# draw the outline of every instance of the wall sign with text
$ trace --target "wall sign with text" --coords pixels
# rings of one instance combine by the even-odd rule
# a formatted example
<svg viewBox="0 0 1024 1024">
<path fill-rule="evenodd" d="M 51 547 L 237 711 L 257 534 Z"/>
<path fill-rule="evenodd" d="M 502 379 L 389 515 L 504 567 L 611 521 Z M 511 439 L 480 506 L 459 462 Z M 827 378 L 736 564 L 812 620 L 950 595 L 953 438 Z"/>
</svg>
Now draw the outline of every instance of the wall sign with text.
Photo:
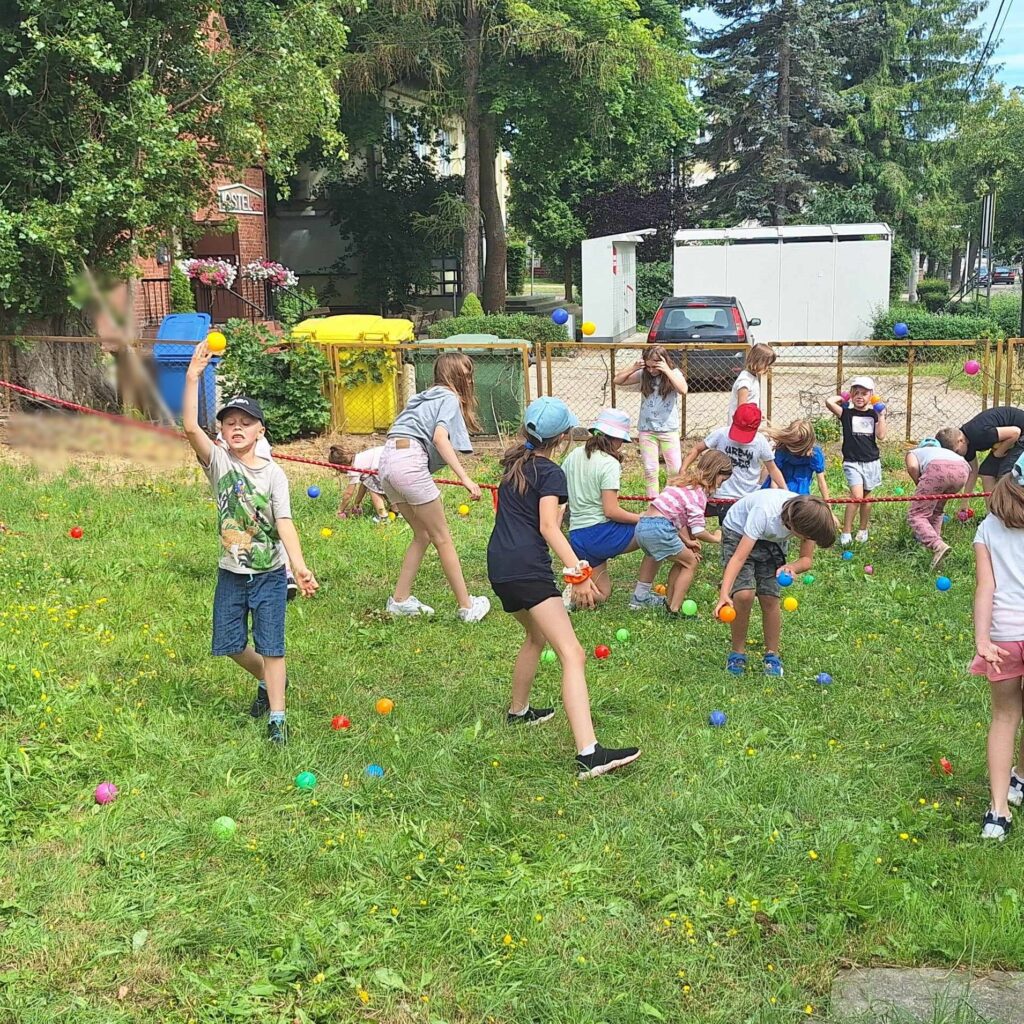
<svg viewBox="0 0 1024 1024">
<path fill-rule="evenodd" d="M 235 183 L 217 188 L 218 206 L 220 212 L 231 215 L 263 215 L 265 211 L 264 197 L 261 192 L 242 183 Z"/>
</svg>

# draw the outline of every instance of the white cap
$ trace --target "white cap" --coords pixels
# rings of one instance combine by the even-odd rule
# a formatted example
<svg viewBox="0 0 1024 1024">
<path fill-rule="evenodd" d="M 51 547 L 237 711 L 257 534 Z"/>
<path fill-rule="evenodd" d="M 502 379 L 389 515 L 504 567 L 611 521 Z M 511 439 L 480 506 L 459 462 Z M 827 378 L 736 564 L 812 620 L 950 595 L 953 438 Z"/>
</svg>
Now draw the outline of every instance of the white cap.
<svg viewBox="0 0 1024 1024">
<path fill-rule="evenodd" d="M 872 377 L 865 375 L 861 375 L 859 376 L 855 376 L 850 382 L 850 388 L 858 387 L 862 387 L 873 393 L 875 389 L 875 385 Z"/>
</svg>

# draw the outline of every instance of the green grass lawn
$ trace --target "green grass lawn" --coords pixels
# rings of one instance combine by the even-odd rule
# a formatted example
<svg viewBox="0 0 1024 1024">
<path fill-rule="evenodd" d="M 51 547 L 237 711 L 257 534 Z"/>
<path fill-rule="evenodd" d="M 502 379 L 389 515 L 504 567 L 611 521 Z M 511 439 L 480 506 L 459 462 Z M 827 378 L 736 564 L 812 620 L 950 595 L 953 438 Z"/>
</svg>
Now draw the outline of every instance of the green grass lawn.
<svg viewBox="0 0 1024 1024">
<path fill-rule="evenodd" d="M 597 732 L 606 744 L 641 743 L 645 756 L 621 774 L 577 784 L 565 716 L 530 731 L 504 727 L 509 671 L 521 634 L 498 609 L 477 627 L 458 624 L 435 557 L 428 556 L 416 593 L 439 609 L 435 620 L 386 622 L 380 613 L 404 550 L 407 528 L 333 519 L 334 485 L 317 501 L 304 494 L 317 475 L 289 465 L 297 524 L 322 591 L 288 610 L 291 745 L 276 751 L 246 714 L 251 687 L 231 661 L 207 656 L 217 545 L 209 493 L 194 470 L 159 478 L 131 472 L 112 485 L 81 470 L 50 478 L 0 464 L 1 519 L 21 535 L 0 534 L 0 1019 L 21 1024 L 147 1022 L 495 1022 L 790 1021 L 826 1014 L 829 985 L 840 964 L 1021 965 L 1024 836 L 991 846 L 977 839 L 986 803 L 987 686 L 964 671 L 972 653 L 970 527 L 951 522 L 953 590 L 943 595 L 905 527 L 902 506 L 879 507 L 871 544 L 850 563 L 819 552 L 813 585 L 793 585 L 801 607 L 784 619 L 785 679 L 726 675 L 727 630 L 711 618 L 718 557 L 710 553 L 693 589 L 700 617 L 672 622 L 625 609 L 636 558 L 618 560 L 611 605 L 573 619 L 585 648 L 609 642 L 613 656 L 588 668 Z M 484 553 L 493 514 L 485 501 L 460 520 L 461 491 L 443 488 L 472 591 L 487 592 Z M 534 699 L 559 703 L 558 665 L 542 665 Z M 117 802 L 100 808 L 91 795 L 103 779 L 121 787 Z M 224 814 L 239 822 L 232 840 L 214 839 L 210 824 Z M 300 770 L 319 776 L 311 794 L 292 785 Z M 388 718 L 373 711 L 382 694 L 396 701 Z M 714 708 L 729 714 L 724 729 L 706 725 Z M 331 731 L 335 713 L 351 717 L 350 732 Z M 952 760 L 953 776 L 934 773 L 938 756 Z M 363 775 L 370 762 L 387 771 L 379 782 Z"/>
</svg>

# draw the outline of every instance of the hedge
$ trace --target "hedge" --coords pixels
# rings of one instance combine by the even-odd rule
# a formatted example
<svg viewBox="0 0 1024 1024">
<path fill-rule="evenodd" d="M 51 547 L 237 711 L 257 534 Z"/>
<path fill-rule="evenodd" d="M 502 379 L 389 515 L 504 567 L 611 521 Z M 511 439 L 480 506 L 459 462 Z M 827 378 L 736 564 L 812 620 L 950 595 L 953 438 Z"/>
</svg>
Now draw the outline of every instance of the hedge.
<svg viewBox="0 0 1024 1024">
<path fill-rule="evenodd" d="M 507 291 L 509 295 L 517 296 L 523 294 L 528 266 L 528 250 L 525 242 L 517 241 L 510 241 L 507 246 L 506 263 L 506 271 Z"/>
<path fill-rule="evenodd" d="M 445 319 L 432 324 L 429 329 L 429 337 L 435 340 L 461 334 L 490 334 L 506 340 L 522 339 L 533 343 L 554 342 L 569 342 L 564 326 L 557 325 L 548 317 L 518 313 L 514 314 L 495 314 L 479 316 L 461 316 Z"/>
<path fill-rule="evenodd" d="M 872 339 L 895 339 L 894 326 L 901 321 L 909 327 L 909 338 L 923 340 L 972 340 L 1003 335 L 999 323 L 993 318 L 968 314 L 930 313 L 918 305 L 895 303 L 888 309 L 877 313 L 872 324 Z M 927 349 L 918 349 L 916 358 L 921 361 L 945 361 L 967 350 L 956 347 Z M 903 346 L 876 348 L 875 353 L 882 362 L 906 362 L 908 348 Z"/>
<path fill-rule="evenodd" d="M 949 297 L 949 284 L 942 278 L 925 278 L 918 283 L 917 288 L 918 300 L 931 312 L 938 312 L 947 304 Z"/>
</svg>

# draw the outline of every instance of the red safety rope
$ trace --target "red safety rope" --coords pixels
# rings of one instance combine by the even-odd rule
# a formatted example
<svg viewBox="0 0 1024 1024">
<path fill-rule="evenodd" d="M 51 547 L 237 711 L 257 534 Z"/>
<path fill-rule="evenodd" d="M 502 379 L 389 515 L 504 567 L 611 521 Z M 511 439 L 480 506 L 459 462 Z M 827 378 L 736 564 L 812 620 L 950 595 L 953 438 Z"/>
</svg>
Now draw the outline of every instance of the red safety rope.
<svg viewBox="0 0 1024 1024">
<path fill-rule="evenodd" d="M 895 503 L 905 502 L 962 499 L 985 498 L 990 496 L 992 492 L 974 492 L 970 494 L 959 493 L 936 494 L 869 497 L 858 499 L 847 497 L 825 499 L 827 503 L 836 505 L 855 504 Z M 646 502 L 654 500 L 645 496 L 620 496 L 619 501 Z M 708 499 L 716 504 L 731 504 L 740 499 L 723 497 Z"/>
</svg>

